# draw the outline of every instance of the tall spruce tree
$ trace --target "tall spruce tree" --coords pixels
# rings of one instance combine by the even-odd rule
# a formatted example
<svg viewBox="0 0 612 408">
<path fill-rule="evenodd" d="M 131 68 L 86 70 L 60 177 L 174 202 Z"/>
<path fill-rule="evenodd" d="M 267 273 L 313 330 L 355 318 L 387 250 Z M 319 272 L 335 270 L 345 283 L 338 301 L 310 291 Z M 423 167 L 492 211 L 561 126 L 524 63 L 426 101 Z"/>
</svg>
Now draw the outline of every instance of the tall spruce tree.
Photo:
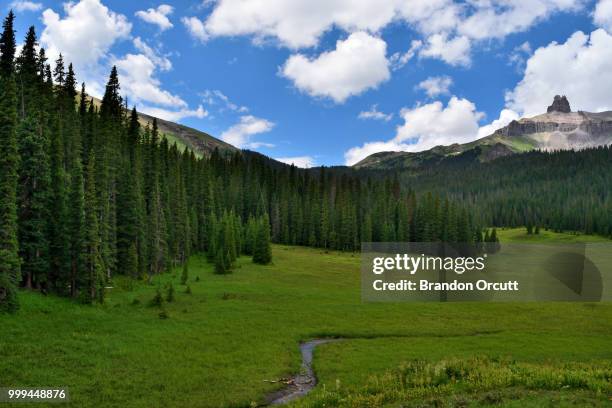
<svg viewBox="0 0 612 408">
<path fill-rule="evenodd" d="M 60 53 L 54 72 L 55 82 L 53 103 L 54 101 L 54 108 L 51 114 L 50 167 L 52 189 L 49 206 L 52 216 L 49 225 L 50 267 L 50 279 L 59 293 L 69 293 L 70 283 L 70 269 L 68 227 L 66 162 L 65 141 L 65 127 L 66 123 L 65 108 L 65 75 L 63 58 Z"/>
<path fill-rule="evenodd" d="M 17 296 L 16 287 L 21 278 L 20 271 L 20 259 L 18 253 L 16 194 L 18 177 L 19 157 L 16 137 L 17 115 L 17 101 L 14 66 L 15 49 L 14 16 L 12 10 L 4 21 L 2 34 L 0 38 L 0 311 L 15 312 L 19 306 Z"/>
<path fill-rule="evenodd" d="M 91 220 L 86 220 L 85 213 L 85 199 L 83 169 L 81 161 L 80 149 L 79 149 L 73 162 L 71 174 L 71 183 L 69 195 L 68 222 L 69 251 L 70 263 L 70 293 L 74 298 L 78 292 L 78 283 L 79 277 L 85 273 L 84 260 L 84 248 L 87 238 L 87 229 L 91 227 L 87 223 Z M 92 211 L 95 211 L 95 204 Z"/>
<path fill-rule="evenodd" d="M 35 113 L 32 111 L 38 107 L 38 101 L 40 91 L 39 84 L 39 69 L 36 34 L 33 26 L 29 28 L 20 56 L 17 58 L 17 74 L 16 78 L 18 94 L 18 107 L 19 115 L 22 120 L 26 118 L 26 115 Z"/>
<path fill-rule="evenodd" d="M 117 247 L 118 263 L 120 267 L 120 272 L 135 278 L 140 275 L 138 252 L 143 250 L 140 244 L 141 236 L 140 232 L 142 227 L 141 216 L 141 203 L 142 197 L 139 164 L 136 159 L 136 153 L 138 146 L 140 127 L 138 120 L 138 115 L 135 108 L 133 108 L 128 127 L 127 137 L 124 143 L 127 147 L 128 157 L 123 164 L 123 173 L 118 180 L 117 199 Z"/>
<path fill-rule="evenodd" d="M 50 181 L 49 164 L 47 154 L 47 144 L 44 136 L 37 122 L 30 113 L 21 124 L 18 132 L 20 148 L 21 164 L 19 174 L 18 201 L 19 205 L 19 231 L 20 253 L 23 261 L 22 270 L 24 285 L 28 288 L 34 287 L 47 290 L 49 259 L 49 251 L 47 238 L 49 213 L 48 208 L 50 196 Z"/>
<path fill-rule="evenodd" d="M 89 302 L 93 302 L 97 300 L 101 302 L 104 298 L 104 276 L 100 246 L 100 237 L 98 229 L 98 221 L 96 183 L 95 159 L 90 154 L 86 175 L 86 184 L 84 200 L 85 208 L 85 222 L 87 226 L 85 240 L 83 261 L 84 265 L 83 269 L 84 273 L 80 276 L 80 287 L 83 291 L 83 299 Z"/>
<path fill-rule="evenodd" d="M 266 214 L 259 222 L 258 229 L 254 246 L 253 258 L 253 262 L 259 264 L 268 264 L 272 261 L 272 256 L 270 240 L 270 229 L 269 220 Z"/>
</svg>

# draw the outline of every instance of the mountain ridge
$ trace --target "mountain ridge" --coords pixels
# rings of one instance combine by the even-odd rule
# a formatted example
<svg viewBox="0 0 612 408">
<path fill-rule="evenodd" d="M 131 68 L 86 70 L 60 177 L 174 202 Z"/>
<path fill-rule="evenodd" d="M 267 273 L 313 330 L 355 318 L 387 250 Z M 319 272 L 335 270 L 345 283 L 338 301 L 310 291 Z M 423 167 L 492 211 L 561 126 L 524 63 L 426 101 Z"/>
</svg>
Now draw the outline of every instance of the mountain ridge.
<svg viewBox="0 0 612 408">
<path fill-rule="evenodd" d="M 197 154 L 209 155 L 216 149 L 228 152 L 235 152 L 241 150 L 234 146 L 203 131 L 175 122 L 170 121 L 141 112 L 137 111 L 140 125 L 152 127 L 154 119 L 157 119 L 158 129 L 161 135 L 167 138 L 170 143 L 175 143 L 182 148 L 188 148 L 192 150 Z M 101 100 L 88 94 L 87 99 L 93 100 L 94 106 L 99 108 L 101 104 Z M 80 99 L 80 92 L 78 96 Z"/>
<path fill-rule="evenodd" d="M 572 112 L 566 97 L 557 95 L 546 113 L 513 121 L 489 135 L 468 143 L 439 146 L 420 152 L 376 152 L 352 166 L 361 169 L 417 169 L 468 154 L 476 160 L 484 162 L 512 154 L 535 150 L 580 150 L 586 148 L 612 144 L 612 111 L 599 112 L 595 113 L 583 111 Z"/>
<path fill-rule="evenodd" d="M 223 151 L 229 151 L 234 152 L 240 149 L 215 137 L 203 131 L 184 125 L 174 122 L 169 121 L 140 112 L 138 112 L 140 124 L 152 126 L 153 120 L 157 118 L 158 128 L 161 134 L 168 138 L 170 142 L 177 142 L 198 153 L 207 155 L 216 149 Z"/>
</svg>

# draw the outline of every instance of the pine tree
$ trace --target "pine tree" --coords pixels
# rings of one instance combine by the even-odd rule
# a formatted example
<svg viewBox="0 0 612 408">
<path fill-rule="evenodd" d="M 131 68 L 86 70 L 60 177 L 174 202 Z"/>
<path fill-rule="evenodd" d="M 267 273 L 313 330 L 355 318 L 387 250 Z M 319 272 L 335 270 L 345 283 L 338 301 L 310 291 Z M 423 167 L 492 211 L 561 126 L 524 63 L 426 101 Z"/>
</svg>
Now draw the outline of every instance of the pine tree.
<svg viewBox="0 0 612 408">
<path fill-rule="evenodd" d="M 149 246 L 148 250 L 149 258 L 149 269 L 151 274 L 158 274 L 165 269 L 168 250 L 166 237 L 167 235 L 166 220 L 161 198 L 161 194 L 158 182 L 155 182 L 152 194 L 151 209 L 148 227 L 148 232 Z"/>
<path fill-rule="evenodd" d="M 238 256 L 237 249 L 237 238 L 235 235 L 235 229 L 234 225 L 235 217 L 232 213 L 225 212 L 221 219 L 213 225 L 213 230 L 214 234 L 213 238 L 213 242 L 209 249 L 213 255 L 213 258 L 215 266 L 215 273 L 220 274 L 230 273 Z"/>
<path fill-rule="evenodd" d="M 125 174 L 120 172 L 125 169 L 122 163 L 120 139 L 123 134 L 123 114 L 122 99 L 119 93 L 120 87 L 116 67 L 112 68 L 107 84 L 100 109 L 100 124 L 99 133 L 96 138 L 98 142 L 95 151 L 95 157 L 97 161 L 96 189 L 98 194 L 99 216 L 99 224 L 101 240 L 101 251 L 102 261 L 106 275 L 111 276 L 117 269 L 118 264 L 117 229 L 118 184 L 120 179 Z"/>
<path fill-rule="evenodd" d="M 66 127 L 70 113 L 66 113 L 65 82 L 65 75 L 63 58 L 60 53 L 54 72 L 56 86 L 51 85 L 53 92 L 52 100 L 53 104 L 50 119 L 50 160 L 51 190 L 49 208 L 52 215 L 49 221 L 49 242 L 50 264 L 49 277 L 57 292 L 64 294 L 70 292 L 65 289 L 70 287 L 70 259 L 69 255 L 70 241 L 68 235 L 69 216 L 67 204 L 67 185 L 68 179 L 66 169 L 68 168 L 66 160 Z"/>
<path fill-rule="evenodd" d="M 98 227 L 97 198 L 95 176 L 95 161 L 93 155 L 89 155 L 87 173 L 87 178 L 84 201 L 85 207 L 85 220 L 87 226 L 84 259 L 84 267 L 80 282 L 87 300 L 93 303 L 96 299 L 102 301 L 104 297 L 104 276 L 100 248 L 100 237 Z"/>
<path fill-rule="evenodd" d="M 64 89 L 66 94 L 66 101 L 68 102 L 66 107 L 68 111 L 72 114 L 74 114 L 74 108 L 76 101 L 77 92 L 76 87 L 77 86 L 76 79 L 76 75 L 74 71 L 72 63 L 69 63 L 68 70 L 66 76 L 64 85 Z"/>
<path fill-rule="evenodd" d="M 231 268 L 238 256 L 237 243 L 237 238 L 235 233 L 234 222 L 234 217 L 233 213 L 225 213 L 223 220 L 223 243 L 229 259 L 229 264 Z"/>
<path fill-rule="evenodd" d="M 457 242 L 464 244 L 471 242 L 471 237 L 469 221 L 467 211 L 463 208 L 459 213 L 458 217 L 457 226 Z"/>
<path fill-rule="evenodd" d="M 186 260 L 183 265 L 181 277 L 181 283 L 182 285 L 186 285 L 188 281 L 189 277 L 189 273 L 188 260 Z"/>
<path fill-rule="evenodd" d="M 269 220 L 266 214 L 259 222 L 256 241 L 254 245 L 253 262 L 259 264 L 265 265 L 270 263 L 272 259 L 272 255 L 270 241 L 270 229 Z"/>
<path fill-rule="evenodd" d="M 94 117 L 91 104 L 88 103 L 88 95 L 87 95 L 85 83 L 82 83 L 79 105 L 80 132 L 81 140 L 81 152 L 83 165 L 86 165 L 87 163 L 93 142 L 93 136 L 94 132 L 93 127 L 93 117 Z"/>
<path fill-rule="evenodd" d="M 16 287 L 21 278 L 20 273 L 20 259 L 18 254 L 16 194 L 18 176 L 19 158 L 16 137 L 17 115 L 16 106 L 17 102 L 14 72 L 15 38 L 13 25 L 14 21 L 14 16 L 11 10 L 3 25 L 3 32 L 0 38 L 0 178 L 0 311 L 15 312 L 19 306 L 17 298 Z"/>
<path fill-rule="evenodd" d="M 14 25 L 14 21 L 15 17 L 13 11 L 11 10 L 3 23 L 3 31 L 0 37 L 0 77 L 6 79 L 10 78 L 14 73 L 14 64 L 16 49 L 16 45 Z"/>
<path fill-rule="evenodd" d="M 127 140 L 128 152 L 130 160 L 130 164 L 133 169 L 136 165 L 136 151 L 139 143 L 140 137 L 140 126 L 139 119 L 136 107 L 134 107 L 131 112 L 128 128 L 127 135 Z"/>
<path fill-rule="evenodd" d="M 70 171 L 70 184 L 68 192 L 68 232 L 70 267 L 70 288 L 71 296 L 76 296 L 78 291 L 78 283 L 81 277 L 86 273 L 85 266 L 87 234 L 87 229 L 85 211 L 85 192 L 83 172 L 83 137 L 87 132 L 86 122 L 87 118 L 87 111 L 85 85 L 81 87 L 81 98 L 78 112 L 74 109 L 76 102 L 76 82 L 75 75 L 71 63 L 68 68 L 64 89 L 66 124 L 67 131 L 65 133 L 70 140 L 67 157 L 67 161 Z"/>
<path fill-rule="evenodd" d="M 87 239 L 86 234 L 86 230 L 89 226 L 85 223 L 85 199 L 83 169 L 81 161 L 81 150 L 78 148 L 73 159 L 71 174 L 71 184 L 69 194 L 68 223 L 68 227 L 70 266 L 70 280 L 71 294 L 73 297 L 77 295 L 77 291 L 79 276 L 84 274 L 83 260 L 84 252 L 84 246 Z"/>
<path fill-rule="evenodd" d="M 326 196 L 324 198 L 323 196 L 321 206 L 320 229 L 320 238 L 319 245 L 323 248 L 329 248 L 329 214 Z"/>
<path fill-rule="evenodd" d="M 122 101 L 120 94 L 119 78 L 116 66 L 113 66 L 105 89 L 105 93 L 103 97 L 100 112 L 103 117 L 118 119 L 120 119 L 123 112 Z"/>
<path fill-rule="evenodd" d="M 494 244 L 493 248 L 493 252 L 499 252 L 501 248 L 501 245 L 499 239 L 497 235 L 496 228 L 493 228 L 490 237 L 490 242 Z"/>
<path fill-rule="evenodd" d="M 136 177 L 129 164 L 125 164 L 126 170 L 123 175 L 118 181 L 117 198 L 117 247 L 118 263 L 121 267 L 120 273 L 135 278 L 139 276 L 137 245 L 139 241 L 140 214 L 139 213 L 139 184 Z M 131 251 L 132 244 L 134 247 L 134 251 L 136 258 L 132 259 L 133 255 Z"/>
<path fill-rule="evenodd" d="M 25 119 L 28 114 L 34 115 L 34 111 L 39 107 L 38 99 L 40 90 L 39 83 L 39 64 L 37 50 L 37 41 L 34 27 L 32 25 L 29 29 L 20 55 L 17 60 L 17 75 L 16 79 L 18 92 L 18 108 L 20 119 Z M 38 111 L 35 117 L 38 117 Z"/>
<path fill-rule="evenodd" d="M 216 216 L 212 212 L 208 218 L 209 220 L 208 229 L 209 241 L 207 251 L 207 257 L 209 261 L 215 261 L 217 257 L 218 253 L 217 249 L 220 245 L 219 232 L 219 223 Z"/>
<path fill-rule="evenodd" d="M 214 260 L 215 274 L 226 274 L 231 272 L 231 268 L 228 251 L 224 251 L 224 247 L 218 247 Z"/>
<path fill-rule="evenodd" d="M 161 288 L 158 286 L 156 290 L 156 294 L 155 295 L 151 301 L 151 306 L 160 307 L 162 307 L 164 303 L 164 299 L 161 292 Z"/>
<path fill-rule="evenodd" d="M 361 231 L 360 235 L 361 239 L 361 242 L 372 242 L 372 220 L 370 214 L 365 214 L 363 218 L 363 221 L 361 225 Z"/>
<path fill-rule="evenodd" d="M 175 299 L 175 290 L 173 285 L 171 281 L 168 285 L 167 290 L 166 301 L 170 303 L 174 301 Z"/>
<path fill-rule="evenodd" d="M 252 256 L 254 249 L 257 236 L 258 225 L 256 220 L 252 215 L 248 221 L 245 233 L 244 252 L 245 256 L 246 255 Z"/>
<path fill-rule="evenodd" d="M 24 280 L 24 285 L 28 288 L 34 287 L 47 290 L 49 258 L 48 260 L 47 222 L 49 217 L 48 209 L 50 186 L 50 180 L 49 167 L 46 149 L 46 141 L 36 121 L 29 115 L 21 124 L 18 133 L 19 134 L 21 163 L 19 174 L 18 196 L 19 210 L 19 231 L 20 255 L 23 260 L 22 273 Z"/>
</svg>

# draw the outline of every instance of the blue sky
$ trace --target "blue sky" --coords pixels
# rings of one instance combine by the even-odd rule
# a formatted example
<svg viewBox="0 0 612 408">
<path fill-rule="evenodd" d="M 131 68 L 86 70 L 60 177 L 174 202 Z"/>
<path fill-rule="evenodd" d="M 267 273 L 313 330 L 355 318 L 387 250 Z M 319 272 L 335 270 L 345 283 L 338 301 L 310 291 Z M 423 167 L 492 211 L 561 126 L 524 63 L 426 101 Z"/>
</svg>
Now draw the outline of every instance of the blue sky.
<svg viewBox="0 0 612 408">
<path fill-rule="evenodd" d="M 28 26 L 35 24 L 41 43 L 53 57 L 60 51 L 75 64 L 80 81 L 86 81 L 91 94 L 99 95 L 113 63 L 119 67 L 124 95 L 141 110 L 200 129 L 240 147 L 248 148 L 301 166 L 351 164 L 376 151 L 395 150 L 418 151 L 442 144 L 467 142 L 483 136 L 521 116 L 543 113 L 555 94 L 567 94 L 573 108 L 594 111 L 612 109 L 612 5 L 612 0 L 506 0 L 502 1 L 402 0 L 210 0 L 154 1 L 84 0 L 71 2 L 33 1 L 0 1 L 3 11 L 13 7 L 17 14 L 18 41 L 22 41 Z"/>
</svg>

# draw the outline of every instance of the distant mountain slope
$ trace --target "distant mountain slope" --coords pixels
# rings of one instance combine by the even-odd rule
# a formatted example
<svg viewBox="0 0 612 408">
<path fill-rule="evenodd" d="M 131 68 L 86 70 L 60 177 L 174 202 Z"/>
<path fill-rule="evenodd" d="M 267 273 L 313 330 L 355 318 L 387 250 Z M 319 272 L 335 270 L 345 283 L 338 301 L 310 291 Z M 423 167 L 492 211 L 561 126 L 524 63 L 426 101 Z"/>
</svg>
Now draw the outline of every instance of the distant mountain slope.
<svg viewBox="0 0 612 408">
<path fill-rule="evenodd" d="M 207 133 L 196 129 L 159 118 L 157 118 L 159 132 L 168 139 L 170 143 L 175 143 L 182 149 L 186 147 L 191 149 L 197 154 L 201 154 L 205 155 L 209 154 L 216 148 L 222 151 L 237 151 L 238 149 L 232 145 L 214 137 Z M 151 126 L 155 117 L 139 112 L 139 121 L 142 126 Z M 96 107 L 100 106 L 102 100 L 88 95 L 88 98 L 92 98 Z"/>
<path fill-rule="evenodd" d="M 612 144 L 612 111 L 593 113 L 580 111 L 572 113 L 566 97 L 556 96 L 553 104 L 549 106 L 546 113 L 530 118 L 525 118 L 515 121 L 488 136 L 469 143 L 435 147 L 429 150 L 420 152 L 382 152 L 371 155 L 353 166 L 357 168 L 384 169 L 417 169 L 450 160 L 476 160 L 484 162 L 508 155 L 537 149 L 542 150 L 577 150 L 591 147 Z"/>
<path fill-rule="evenodd" d="M 175 142 L 181 146 L 185 146 L 193 150 L 197 153 L 204 154 L 209 154 L 216 148 L 223 151 L 237 151 L 237 148 L 202 131 L 172 122 L 157 118 L 159 131 L 167 137 L 170 142 Z M 143 113 L 139 113 L 139 118 L 142 125 L 145 126 L 148 124 L 152 127 L 154 117 Z"/>
</svg>

